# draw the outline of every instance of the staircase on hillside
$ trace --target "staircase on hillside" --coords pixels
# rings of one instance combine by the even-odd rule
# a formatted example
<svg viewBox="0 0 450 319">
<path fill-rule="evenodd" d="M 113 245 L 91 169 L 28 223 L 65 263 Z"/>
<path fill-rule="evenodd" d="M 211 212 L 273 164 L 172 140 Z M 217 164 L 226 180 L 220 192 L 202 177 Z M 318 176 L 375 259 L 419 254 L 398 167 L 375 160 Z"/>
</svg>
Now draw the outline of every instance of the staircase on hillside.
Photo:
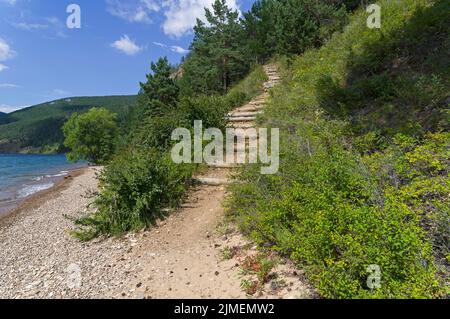
<svg viewBox="0 0 450 319">
<path fill-rule="evenodd" d="M 274 65 L 265 65 L 264 69 L 268 77 L 268 81 L 263 84 L 264 89 L 264 93 L 254 99 L 245 105 L 234 110 L 227 115 L 228 127 L 239 129 L 244 129 L 244 130 L 255 127 L 255 121 L 258 115 L 262 114 L 266 102 L 270 95 L 269 95 L 268 91 L 280 82 L 280 78 L 278 74 L 277 67 Z M 210 164 L 208 170 L 201 176 L 195 178 L 196 181 L 201 184 L 211 186 L 216 186 L 227 185 L 231 183 L 228 177 L 231 168 L 235 168 L 238 164 L 219 163 Z M 235 153 L 239 152 L 239 146 L 235 145 Z"/>
</svg>

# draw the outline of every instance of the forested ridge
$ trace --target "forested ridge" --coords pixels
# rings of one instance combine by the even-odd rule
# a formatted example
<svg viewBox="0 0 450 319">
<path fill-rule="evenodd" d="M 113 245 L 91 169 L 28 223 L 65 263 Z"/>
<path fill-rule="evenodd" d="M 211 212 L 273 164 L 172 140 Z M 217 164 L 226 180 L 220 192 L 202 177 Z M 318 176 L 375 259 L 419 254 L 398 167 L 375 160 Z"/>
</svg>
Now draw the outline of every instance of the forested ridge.
<svg viewBox="0 0 450 319">
<path fill-rule="evenodd" d="M 365 1 L 346 0 L 260 0 L 241 16 L 227 7 L 225 0 L 216 0 L 211 9 L 206 9 L 206 21 L 197 20 L 190 52 L 175 72 L 165 57 L 151 63 L 151 70 L 118 137 L 114 149 L 100 178 L 100 190 L 89 215 L 76 221 L 78 228 L 73 234 L 82 240 L 89 240 L 97 236 L 119 235 L 151 226 L 181 204 L 192 182 L 192 177 L 203 165 L 176 164 L 170 159 L 171 134 L 178 126 L 193 130 L 193 121 L 202 120 L 205 127 L 225 128 L 227 113 L 263 92 L 267 77 L 261 65 L 269 61 L 279 66 L 283 82 L 269 91 L 271 96 L 263 114 L 258 117 L 259 127 L 279 128 L 281 133 L 280 171 L 273 175 L 261 175 L 259 164 L 247 165 L 238 171 L 237 178 L 240 182 L 230 187 L 231 196 L 227 204 L 228 216 L 246 236 L 257 243 L 261 250 L 274 251 L 292 260 L 305 274 L 320 296 L 328 298 L 441 298 L 448 294 L 450 188 L 449 31 L 448 15 L 450 4 L 443 0 L 383 0 L 375 2 L 381 7 L 382 23 L 380 28 L 368 28 Z M 381 283 L 375 287 L 368 285 L 368 271 L 375 268 L 380 271 Z"/>
<path fill-rule="evenodd" d="M 8 114 L 0 113 L 0 153 L 7 153 L 21 152 L 26 153 L 62 153 L 68 150 L 63 145 L 64 138 L 62 130 L 63 125 L 74 112 L 82 113 L 86 112 L 93 107 L 105 107 L 118 115 L 121 125 L 125 122 L 130 110 L 136 104 L 136 96 L 108 96 L 100 97 L 73 97 L 52 101 L 29 107 Z"/>
</svg>

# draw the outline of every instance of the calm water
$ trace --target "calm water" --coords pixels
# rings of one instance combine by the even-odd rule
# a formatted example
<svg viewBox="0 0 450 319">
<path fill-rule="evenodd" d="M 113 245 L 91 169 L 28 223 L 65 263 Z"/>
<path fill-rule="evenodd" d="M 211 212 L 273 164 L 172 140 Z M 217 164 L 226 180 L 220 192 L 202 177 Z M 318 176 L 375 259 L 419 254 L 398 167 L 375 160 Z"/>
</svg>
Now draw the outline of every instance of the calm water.
<svg viewBox="0 0 450 319">
<path fill-rule="evenodd" d="M 71 163 L 67 161 L 65 155 L 32 155 L 10 154 L 0 154 L 0 214 L 13 207 L 21 200 L 35 193 L 52 187 L 57 180 L 62 178 L 67 175 L 69 170 L 85 166 L 85 163 Z"/>
</svg>

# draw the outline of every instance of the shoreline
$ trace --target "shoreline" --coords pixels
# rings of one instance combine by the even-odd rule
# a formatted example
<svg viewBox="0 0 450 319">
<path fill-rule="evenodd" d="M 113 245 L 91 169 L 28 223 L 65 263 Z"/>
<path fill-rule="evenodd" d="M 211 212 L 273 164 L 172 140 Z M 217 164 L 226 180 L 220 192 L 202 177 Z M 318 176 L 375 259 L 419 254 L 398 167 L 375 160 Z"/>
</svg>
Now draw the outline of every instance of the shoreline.
<svg viewBox="0 0 450 319">
<path fill-rule="evenodd" d="M 88 166 L 86 167 L 69 169 L 67 175 L 55 180 L 53 186 L 47 189 L 42 190 L 35 193 L 12 204 L 10 209 L 8 209 L 0 214 L 0 227 L 2 227 L 9 222 L 13 222 L 13 219 L 19 216 L 23 213 L 26 213 L 35 209 L 42 205 L 46 201 L 57 198 L 63 190 L 67 189 L 71 184 L 75 178 L 88 173 L 89 169 L 95 166 Z"/>
<path fill-rule="evenodd" d="M 0 220 L 0 299 L 17 298 L 30 299 L 98 297 L 102 295 L 92 292 L 96 287 L 101 288 L 101 275 L 105 271 L 94 266 L 101 260 L 110 263 L 112 259 L 104 255 L 106 251 L 110 251 L 110 257 L 114 256 L 115 250 L 110 241 L 106 240 L 98 245 L 94 242 L 82 243 L 68 233 L 76 227 L 72 218 L 79 218 L 88 213 L 88 207 L 92 201 L 90 194 L 96 190 L 98 185 L 97 175 L 101 168 L 93 166 L 69 170 L 70 178 L 62 178 L 56 182 L 55 186 L 32 195 L 25 200 L 5 217 Z M 74 265 L 83 269 L 83 284 L 89 287 L 88 291 L 81 289 L 72 289 L 68 282 L 68 269 Z M 88 270 L 94 268 L 95 272 L 87 278 Z M 96 250 L 102 247 L 101 253 Z"/>
</svg>

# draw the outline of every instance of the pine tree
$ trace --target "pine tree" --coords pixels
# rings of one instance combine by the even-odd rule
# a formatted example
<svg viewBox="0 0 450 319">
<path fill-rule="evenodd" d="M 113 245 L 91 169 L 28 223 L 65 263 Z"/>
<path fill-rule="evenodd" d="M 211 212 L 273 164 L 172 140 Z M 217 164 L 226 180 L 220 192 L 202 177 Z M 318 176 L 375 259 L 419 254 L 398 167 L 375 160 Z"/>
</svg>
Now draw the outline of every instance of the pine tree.
<svg viewBox="0 0 450 319">
<path fill-rule="evenodd" d="M 244 19 L 242 19 L 246 34 L 248 51 L 251 56 L 253 61 L 258 64 L 263 62 L 272 56 L 276 51 L 276 40 L 275 27 L 277 7 L 278 4 L 277 0 L 259 0 L 254 3 L 250 11 L 244 13 Z"/>
<path fill-rule="evenodd" d="M 174 107 L 178 99 L 179 89 L 171 76 L 172 72 L 172 68 L 169 63 L 167 57 L 159 59 L 156 63 L 151 62 L 151 67 L 152 73 L 148 74 L 146 83 L 140 83 L 141 89 L 139 102 L 143 108 L 152 114 L 161 114 L 165 109 Z"/>
<path fill-rule="evenodd" d="M 239 19 L 239 13 L 230 9 L 226 4 L 226 0 L 216 0 L 212 6 L 212 10 L 205 8 L 206 23 L 198 19 L 194 31 L 194 38 L 191 48 L 191 53 L 185 66 L 186 76 L 193 82 L 192 84 L 197 92 L 208 93 L 212 93 L 216 92 L 225 93 L 233 83 L 242 78 L 249 68 L 248 57 L 246 50 L 243 25 Z"/>
<path fill-rule="evenodd" d="M 177 127 L 178 121 L 176 114 L 181 113 L 177 110 L 177 106 L 180 95 L 180 89 L 173 76 L 176 71 L 169 63 L 167 57 L 159 59 L 156 63 L 151 62 L 151 73 L 147 75 L 147 81 L 144 83 L 140 83 L 141 88 L 138 99 L 138 104 L 131 117 L 131 127 L 134 127 L 128 138 L 131 144 L 148 149 L 156 147 L 157 148 L 164 149 L 170 142 L 171 132 Z"/>
<path fill-rule="evenodd" d="M 249 51 L 254 61 L 258 63 L 266 60 L 275 54 L 288 55 L 299 54 L 311 47 L 321 45 L 332 33 L 341 28 L 346 19 L 346 14 L 345 7 L 355 8 L 359 0 L 259 0 L 252 7 L 250 11 L 244 14 L 243 24 L 245 29 Z"/>
</svg>

